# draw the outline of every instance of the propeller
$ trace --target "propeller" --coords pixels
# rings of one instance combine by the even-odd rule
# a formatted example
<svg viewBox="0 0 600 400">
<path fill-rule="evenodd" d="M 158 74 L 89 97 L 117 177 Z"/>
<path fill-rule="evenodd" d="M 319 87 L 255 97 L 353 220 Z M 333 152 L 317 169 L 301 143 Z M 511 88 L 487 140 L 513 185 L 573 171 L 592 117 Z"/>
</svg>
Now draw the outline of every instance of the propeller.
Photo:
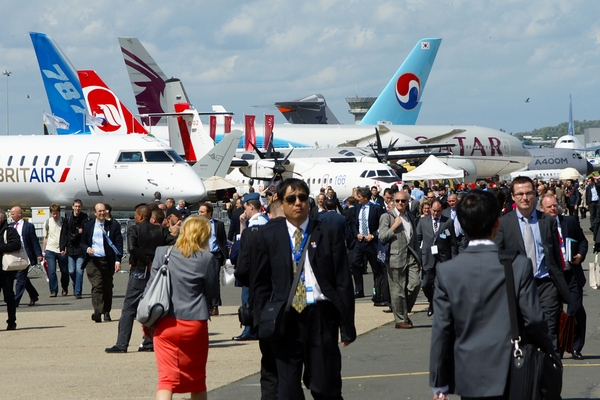
<svg viewBox="0 0 600 400">
<path fill-rule="evenodd" d="M 386 149 L 383 148 L 380 135 L 378 128 L 375 128 L 376 144 L 377 148 L 375 149 L 371 143 L 369 144 L 375 155 L 379 163 L 387 163 L 388 157 L 390 152 L 395 146 L 399 139 L 398 138 L 392 142 L 392 138 L 390 138 L 390 142 Z M 380 156 L 380 154 L 384 154 L 383 160 Z"/>
<path fill-rule="evenodd" d="M 283 179 L 282 175 L 286 172 L 290 172 L 299 176 L 302 177 L 302 175 L 296 172 L 292 171 L 287 171 L 285 166 L 290 164 L 289 158 L 292 153 L 294 149 L 293 147 L 282 160 L 278 159 L 283 155 L 274 149 L 273 140 L 273 135 L 272 135 L 268 146 L 266 154 L 261 151 L 255 144 L 250 141 L 248 142 L 254 149 L 261 160 L 273 160 L 273 166 L 267 167 L 273 169 L 273 177 L 269 178 L 257 177 L 251 177 L 255 179 L 266 180 L 270 180 L 267 186 L 268 187 L 272 185 L 274 181 Z"/>
</svg>

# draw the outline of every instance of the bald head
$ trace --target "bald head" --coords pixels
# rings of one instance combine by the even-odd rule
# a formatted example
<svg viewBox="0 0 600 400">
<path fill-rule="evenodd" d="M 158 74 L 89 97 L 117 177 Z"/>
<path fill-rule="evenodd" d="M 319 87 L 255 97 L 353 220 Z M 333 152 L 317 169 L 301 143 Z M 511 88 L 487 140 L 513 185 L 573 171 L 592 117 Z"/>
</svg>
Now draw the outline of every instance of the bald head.
<svg viewBox="0 0 600 400">
<path fill-rule="evenodd" d="M 14 222 L 16 222 L 22 219 L 22 210 L 20 206 L 14 206 L 10 211 L 11 218 L 12 218 Z"/>
</svg>

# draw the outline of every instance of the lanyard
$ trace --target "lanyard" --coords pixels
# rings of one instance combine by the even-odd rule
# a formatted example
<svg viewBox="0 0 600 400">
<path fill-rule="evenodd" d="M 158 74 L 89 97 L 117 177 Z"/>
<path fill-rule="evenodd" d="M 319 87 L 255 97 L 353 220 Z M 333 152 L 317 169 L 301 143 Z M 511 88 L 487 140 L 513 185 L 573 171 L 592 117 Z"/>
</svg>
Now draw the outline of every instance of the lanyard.
<svg viewBox="0 0 600 400">
<path fill-rule="evenodd" d="M 305 231 L 303 235 L 303 239 L 301 243 L 300 247 L 298 250 L 298 252 L 294 252 L 295 243 L 293 238 L 290 238 L 292 253 L 293 256 L 296 263 L 296 265 L 298 265 L 305 245 L 308 237 L 308 233 L 310 222 L 307 226 Z"/>
</svg>

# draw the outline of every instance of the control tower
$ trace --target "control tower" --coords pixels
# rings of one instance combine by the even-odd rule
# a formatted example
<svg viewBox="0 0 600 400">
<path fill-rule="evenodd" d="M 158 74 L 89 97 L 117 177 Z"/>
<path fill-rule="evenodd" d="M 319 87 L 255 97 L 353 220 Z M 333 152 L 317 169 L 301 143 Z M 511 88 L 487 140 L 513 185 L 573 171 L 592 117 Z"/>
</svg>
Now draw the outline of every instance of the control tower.
<svg viewBox="0 0 600 400">
<path fill-rule="evenodd" d="M 356 97 L 345 98 L 350 107 L 349 113 L 355 116 L 355 124 L 359 123 L 372 105 L 376 101 L 377 97 L 360 97 L 356 96 Z"/>
</svg>

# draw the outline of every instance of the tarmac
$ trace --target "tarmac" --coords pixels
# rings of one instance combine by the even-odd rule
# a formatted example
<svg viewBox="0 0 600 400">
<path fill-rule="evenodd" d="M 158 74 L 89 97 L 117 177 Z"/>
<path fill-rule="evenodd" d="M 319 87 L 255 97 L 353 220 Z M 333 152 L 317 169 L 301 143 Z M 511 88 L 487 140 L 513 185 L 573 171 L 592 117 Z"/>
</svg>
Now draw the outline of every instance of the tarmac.
<svg viewBox="0 0 600 400">
<path fill-rule="evenodd" d="M 130 346 L 127 354 L 107 354 L 103 350 L 116 344 L 118 322 L 128 277 L 127 273 L 116 273 L 112 316 L 113 322 L 94 323 L 91 318 L 90 284 L 85 278 L 83 299 L 77 301 L 72 294 L 50 298 L 47 281 L 39 271 L 28 273 L 41 298 L 32 308 L 27 306 L 29 299 L 26 293 L 17 312 L 17 331 L 4 331 L 5 325 L 0 323 L 0 399 L 151 399 L 155 397 L 157 374 L 154 353 L 136 352 L 142 338 L 141 324 L 135 324 Z M 359 338 L 349 346 L 341 349 L 343 368 L 343 395 L 345 399 L 432 399 L 432 393 L 428 385 L 429 350 L 432 320 L 425 313 L 426 302 L 421 293 L 411 319 L 415 326 L 410 330 L 394 330 L 393 315 L 382 312 L 384 308 L 374 306 L 368 298 L 357 300 L 355 321 Z M 219 314 L 209 322 L 210 342 L 207 370 L 208 398 L 213 399 L 260 399 L 259 370 L 260 353 L 257 341 L 235 342 L 230 339 L 241 333 L 236 311 L 240 303 L 241 289 L 231 285 L 222 287 L 223 305 Z M 584 361 L 575 361 L 566 353 L 564 360 L 563 399 L 600 399 L 600 291 L 591 289 L 588 284 L 584 290 L 584 304 L 588 315 L 586 344 L 583 350 Z M 584 219 L 581 224 L 591 242 L 588 219 Z M 592 260 L 591 247 L 583 267 L 587 277 L 588 262 Z M 372 284 L 371 274 L 365 276 L 365 288 Z M 7 315 L 3 302 L 0 306 L 0 315 Z M 174 399 L 188 399 L 189 395 L 176 395 Z"/>
</svg>

